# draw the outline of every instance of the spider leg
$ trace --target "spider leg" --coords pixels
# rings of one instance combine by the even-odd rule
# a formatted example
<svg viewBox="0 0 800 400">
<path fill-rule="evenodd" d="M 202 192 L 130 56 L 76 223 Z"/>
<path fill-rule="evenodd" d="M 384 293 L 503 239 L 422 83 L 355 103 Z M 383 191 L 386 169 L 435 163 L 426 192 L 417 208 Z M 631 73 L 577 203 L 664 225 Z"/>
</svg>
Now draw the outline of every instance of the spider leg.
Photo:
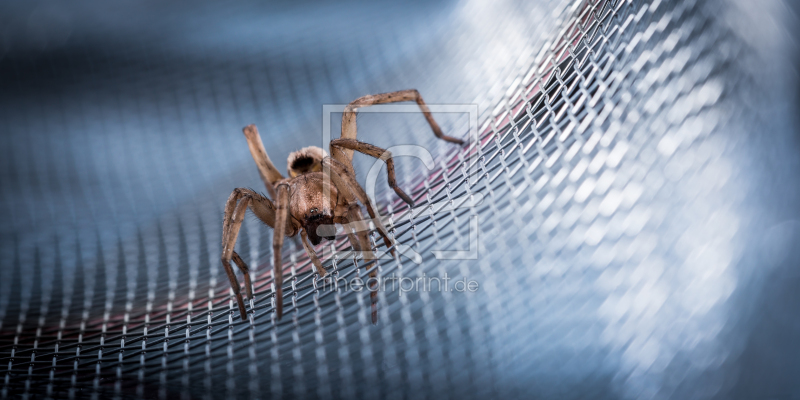
<svg viewBox="0 0 800 400">
<path fill-rule="evenodd" d="M 441 129 L 434 119 L 429 109 L 419 93 L 416 89 L 412 89 L 387 93 L 363 96 L 353 101 L 346 107 L 342 117 L 342 131 L 341 138 L 350 139 L 356 139 L 357 135 L 356 112 L 358 108 L 380 104 L 408 101 L 415 101 L 419 106 L 435 135 L 439 138 L 452 143 L 463 144 L 462 140 L 450 136 L 444 135 Z M 353 150 L 340 150 L 338 152 L 331 149 L 334 158 L 347 165 L 352 165 Z"/>
<path fill-rule="evenodd" d="M 374 145 L 353 139 L 347 139 L 342 138 L 332 140 L 330 144 L 331 149 L 348 149 L 358 151 L 362 153 L 384 161 L 387 167 L 388 183 L 391 188 L 396 192 L 398 196 L 411 206 L 414 207 L 414 202 L 396 183 L 394 167 L 394 163 L 391 152 Z"/>
<path fill-rule="evenodd" d="M 334 221 L 337 223 L 341 223 L 343 227 L 349 242 L 355 252 L 361 251 L 360 243 L 357 237 L 355 236 L 354 231 L 349 223 L 349 220 L 345 217 L 340 217 Z"/>
<path fill-rule="evenodd" d="M 271 161 L 266 151 L 258 131 L 255 125 L 251 124 L 242 129 L 248 143 L 251 154 L 257 165 L 262 181 L 263 181 L 270 196 L 275 200 L 276 196 L 274 186 L 276 183 L 284 178 Z"/>
<path fill-rule="evenodd" d="M 246 212 L 248 208 L 261 220 L 273 228 L 275 224 L 275 207 L 269 199 L 249 189 L 237 188 L 231 194 L 226 202 L 223 223 L 221 260 L 229 279 L 236 298 L 242 319 L 246 319 L 246 311 L 243 299 L 240 292 L 240 285 L 230 264 L 231 259 L 244 274 L 246 292 L 249 299 L 253 299 L 252 284 L 248 268 L 246 264 L 234 250 L 239 231 Z"/>
<path fill-rule="evenodd" d="M 248 206 L 251 202 L 251 198 L 241 191 L 237 189 L 230 196 L 226 204 L 223 225 L 223 238 L 221 260 L 229 279 L 236 298 L 241 316 L 244 321 L 247 317 L 243 299 L 240 290 L 240 285 L 231 266 L 230 262 L 233 255 L 233 250 L 245 214 Z M 245 276 L 246 282 L 249 282 L 249 274 Z M 244 264 L 240 257 L 235 257 Z"/>
<path fill-rule="evenodd" d="M 354 248 L 361 252 L 365 262 L 369 262 L 376 259 L 372 250 L 367 231 L 360 209 L 357 204 L 353 204 L 348 209 L 348 217 L 347 215 L 348 226 L 355 232 L 348 236 Z M 371 307 L 371 319 L 373 324 L 377 324 L 378 320 L 377 304 L 378 302 L 378 289 L 377 274 L 378 264 L 373 264 L 368 275 L 370 279 L 368 280 L 370 293 Z"/>
<path fill-rule="evenodd" d="M 249 269 L 246 264 L 241 258 L 236 251 L 232 251 L 232 259 L 234 262 L 243 273 L 244 276 L 246 293 L 248 299 L 254 299 L 252 288 L 251 278 L 249 273 Z"/>
<path fill-rule="evenodd" d="M 304 229 L 300 231 L 301 239 L 304 248 L 309 257 L 316 269 L 321 278 L 322 277 L 326 276 L 327 272 L 323 267 L 315 251 L 308 241 L 308 236 Z"/>
<path fill-rule="evenodd" d="M 370 200 L 360 185 L 356 180 L 353 172 L 344 165 L 338 161 L 329 157 L 325 157 L 322 162 L 323 166 L 323 170 L 329 176 L 340 193 L 344 193 L 348 202 L 355 202 L 356 198 L 365 205 L 370 216 L 383 239 L 387 249 L 392 247 L 392 242 L 388 236 L 388 231 L 383 222 L 376 214 L 373 208 Z M 394 248 L 390 252 L 394 257 Z"/>
<path fill-rule="evenodd" d="M 285 183 L 277 185 L 277 210 L 275 220 L 273 239 L 273 253 L 274 257 L 273 272 L 273 277 L 275 288 L 277 318 L 281 319 L 283 311 L 283 293 L 282 289 L 283 279 L 283 274 L 281 254 L 281 250 L 286 233 L 288 214 L 289 192 L 289 186 Z"/>
</svg>

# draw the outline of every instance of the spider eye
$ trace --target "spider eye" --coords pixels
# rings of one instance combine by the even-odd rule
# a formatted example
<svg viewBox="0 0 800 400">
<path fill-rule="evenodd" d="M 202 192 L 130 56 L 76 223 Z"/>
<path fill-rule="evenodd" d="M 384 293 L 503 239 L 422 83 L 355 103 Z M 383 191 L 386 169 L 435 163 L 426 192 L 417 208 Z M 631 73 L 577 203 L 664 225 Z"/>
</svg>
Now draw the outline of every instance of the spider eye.
<svg viewBox="0 0 800 400">
<path fill-rule="evenodd" d="M 317 207 L 312 209 L 309 211 L 313 214 L 316 214 L 318 211 Z"/>
</svg>

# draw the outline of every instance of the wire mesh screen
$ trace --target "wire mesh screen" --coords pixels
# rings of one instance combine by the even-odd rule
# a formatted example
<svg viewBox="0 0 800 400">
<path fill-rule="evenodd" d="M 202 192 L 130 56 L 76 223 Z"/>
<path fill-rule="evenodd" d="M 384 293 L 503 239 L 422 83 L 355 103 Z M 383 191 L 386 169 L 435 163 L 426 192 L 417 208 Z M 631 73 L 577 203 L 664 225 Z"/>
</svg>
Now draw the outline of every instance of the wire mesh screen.
<svg viewBox="0 0 800 400">
<path fill-rule="evenodd" d="M 578 0 L 531 3 L 423 3 L 410 7 L 354 3 L 346 7 L 206 3 L 190 14 L 169 7 L 153 12 L 134 8 L 69 14 L 59 8 L 13 9 L 29 16 L 29 35 L 19 40 L 11 23 L 2 59 L 3 207 L 0 349 L 3 398 L 551 398 L 798 398 L 797 287 L 798 152 L 790 91 L 795 83 L 787 65 L 786 5 L 685 1 Z M 367 113 L 359 115 L 359 139 L 379 145 L 419 144 L 431 151 L 436 166 L 429 170 L 413 159 L 397 159 L 398 182 L 416 201 L 412 209 L 380 182 L 375 200 L 402 252 L 370 263 L 354 255 L 345 237 L 316 246 L 331 277 L 316 276 L 300 242 L 288 238 L 284 248 L 284 318 L 276 320 L 271 258 L 272 230 L 247 218 L 236 247 L 253 271 L 255 296 L 248 303 L 249 321 L 241 321 L 219 260 L 222 205 L 234 187 L 261 185 L 240 128 L 256 122 L 273 161 L 304 145 L 320 145 L 320 104 L 346 103 L 357 96 L 414 87 L 432 104 L 476 104 L 480 113 L 476 132 L 463 114 L 434 114 L 448 134 L 470 139 L 463 148 L 434 140 L 420 114 Z M 375 268 L 381 277 L 438 279 L 436 288 L 406 291 L 394 286 L 378 292 L 378 324 L 372 325 L 369 292 L 343 284 Z M 86 26 L 106 17 L 122 36 L 102 37 Z M 365 157 L 355 160 L 361 182 L 373 161 Z M 460 251 L 472 254 L 451 260 L 437 258 L 436 251 Z"/>
</svg>

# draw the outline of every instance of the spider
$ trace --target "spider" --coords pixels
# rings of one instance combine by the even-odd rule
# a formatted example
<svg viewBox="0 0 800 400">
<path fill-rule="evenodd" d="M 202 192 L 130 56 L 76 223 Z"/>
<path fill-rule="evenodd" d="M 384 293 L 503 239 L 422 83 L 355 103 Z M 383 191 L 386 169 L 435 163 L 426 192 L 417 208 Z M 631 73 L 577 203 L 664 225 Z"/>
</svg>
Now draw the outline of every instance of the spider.
<svg viewBox="0 0 800 400">
<path fill-rule="evenodd" d="M 286 178 L 273 165 L 265 149 L 255 124 L 242 128 L 251 153 L 257 165 L 261 177 L 272 200 L 250 189 L 235 188 L 225 204 L 222 237 L 222 250 L 221 259 L 237 301 L 242 320 L 247 320 L 247 315 L 239 283 L 230 263 L 231 259 L 243 273 L 247 297 L 253 299 L 252 284 L 247 265 L 234 250 L 241 224 L 248 209 L 261 221 L 274 229 L 273 242 L 273 273 L 277 318 L 281 319 L 283 311 L 283 277 L 281 250 L 285 236 L 293 237 L 299 233 L 304 248 L 319 275 L 323 277 L 327 274 L 312 246 L 335 238 L 335 224 L 342 224 L 354 250 L 361 251 L 365 261 L 375 260 L 359 204 L 363 204 L 387 247 L 391 248 L 392 242 L 384 225 L 377 216 L 364 190 L 356 181 L 352 160 L 354 150 L 386 162 L 389 185 L 401 199 L 413 207 L 413 200 L 396 184 L 393 160 L 390 153 L 379 147 L 357 140 L 356 112 L 359 108 L 378 104 L 409 101 L 416 101 L 436 136 L 451 143 L 464 144 L 462 140 L 444 134 L 416 89 L 360 97 L 349 104 L 343 112 L 341 137 L 330 142 L 330 156 L 320 147 L 307 147 L 289 154 L 287 165 L 290 177 Z M 377 288 L 370 287 L 373 323 L 377 323 Z M 368 276 L 375 278 L 378 270 L 374 267 Z"/>
</svg>

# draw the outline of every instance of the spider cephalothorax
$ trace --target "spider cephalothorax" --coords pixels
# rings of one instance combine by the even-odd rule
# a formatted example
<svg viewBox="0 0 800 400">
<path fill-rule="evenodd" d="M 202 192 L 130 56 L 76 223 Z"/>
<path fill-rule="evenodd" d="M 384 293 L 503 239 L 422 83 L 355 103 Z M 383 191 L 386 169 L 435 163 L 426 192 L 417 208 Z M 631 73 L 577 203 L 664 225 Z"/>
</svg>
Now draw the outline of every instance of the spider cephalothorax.
<svg viewBox="0 0 800 400">
<path fill-rule="evenodd" d="M 354 250 L 360 251 L 366 262 L 375 258 L 367 233 L 364 229 L 357 229 L 364 221 L 359 203 L 363 204 L 387 247 L 391 248 L 392 242 L 384 225 L 376 215 L 367 196 L 355 178 L 352 163 L 353 150 L 386 161 L 389 185 L 403 200 L 413 205 L 413 200 L 396 185 L 392 155 L 376 146 L 356 140 L 356 112 L 358 108 L 378 104 L 403 101 L 416 101 L 437 137 L 450 142 L 462 144 L 461 140 L 444 135 L 416 89 L 395 92 L 361 97 L 348 105 L 343 113 L 341 138 L 330 141 L 331 157 L 321 148 L 311 146 L 291 153 L 287 161 L 288 178 L 283 177 L 271 163 L 255 125 L 243 128 L 249 147 L 271 199 L 250 189 L 235 188 L 225 205 L 222 240 L 222 261 L 237 300 L 242 319 L 246 319 L 246 310 L 237 279 L 230 263 L 231 259 L 244 274 L 247 297 L 253 299 L 252 284 L 247 266 L 235 251 L 234 246 L 245 214 L 248 208 L 262 221 L 274 229 L 273 241 L 275 298 L 277 318 L 282 317 L 283 287 L 281 249 L 285 235 L 291 237 L 299 233 L 304 248 L 320 276 L 327 274 L 312 246 L 318 244 L 324 239 L 335 239 L 335 224 L 342 224 Z M 371 285 L 372 321 L 377 323 L 377 288 Z M 373 267 L 369 275 L 373 279 L 378 273 Z"/>
<path fill-rule="evenodd" d="M 293 178 L 290 185 L 289 213 L 293 219 L 299 223 L 313 245 L 319 244 L 322 238 L 334 239 L 335 230 L 331 232 L 334 222 L 334 215 L 339 191 L 334 187 L 330 187 L 330 196 L 327 202 L 323 195 L 324 176 L 322 172 L 307 172 Z"/>
</svg>

